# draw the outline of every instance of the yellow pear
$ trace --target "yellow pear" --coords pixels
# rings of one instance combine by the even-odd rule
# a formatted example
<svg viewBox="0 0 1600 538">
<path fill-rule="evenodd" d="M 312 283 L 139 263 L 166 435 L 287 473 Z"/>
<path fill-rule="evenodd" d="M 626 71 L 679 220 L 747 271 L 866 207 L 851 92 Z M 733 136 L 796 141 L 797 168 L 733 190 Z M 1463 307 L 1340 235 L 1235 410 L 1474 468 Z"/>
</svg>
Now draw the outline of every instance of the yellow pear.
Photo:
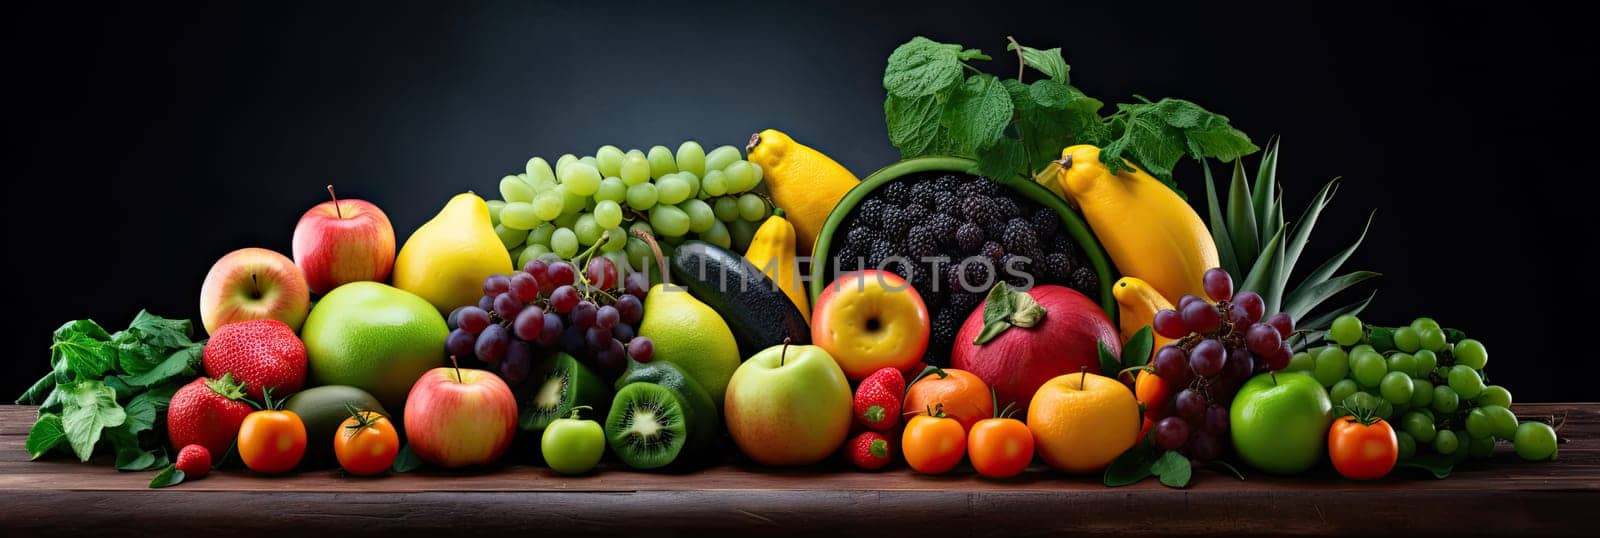
<svg viewBox="0 0 1600 538">
<path fill-rule="evenodd" d="M 482 294 L 483 281 L 492 274 L 510 274 L 513 270 L 511 257 L 494 231 L 487 204 L 478 196 L 470 192 L 454 196 L 435 217 L 418 228 L 403 245 L 396 259 L 393 274 L 394 286 L 424 298 L 442 313 L 447 313 L 459 306 L 477 304 Z"/>
</svg>

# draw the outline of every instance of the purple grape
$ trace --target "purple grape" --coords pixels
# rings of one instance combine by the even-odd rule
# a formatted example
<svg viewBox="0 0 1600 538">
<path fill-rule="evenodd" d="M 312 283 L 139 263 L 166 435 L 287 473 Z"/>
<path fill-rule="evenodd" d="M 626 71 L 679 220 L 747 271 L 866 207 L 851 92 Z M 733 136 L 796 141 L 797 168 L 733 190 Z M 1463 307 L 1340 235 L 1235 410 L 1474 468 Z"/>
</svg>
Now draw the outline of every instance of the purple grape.
<svg viewBox="0 0 1600 538">
<path fill-rule="evenodd" d="M 1230 403 L 1242 384 L 1242 382 L 1238 381 L 1223 379 L 1210 385 L 1208 392 L 1212 399 L 1214 401 L 1225 406 Z"/>
<path fill-rule="evenodd" d="M 461 358 L 465 358 L 474 356 L 477 337 L 461 328 L 453 329 L 448 335 L 446 342 L 446 348 L 447 354 Z"/>
<path fill-rule="evenodd" d="M 550 296 L 551 309 L 558 313 L 564 314 L 572 311 L 579 303 L 581 299 L 576 289 L 570 285 L 561 285 L 554 289 Z"/>
<path fill-rule="evenodd" d="M 469 307 L 467 306 L 460 306 L 451 311 L 447 318 L 447 327 L 453 330 L 459 327 L 459 317 L 463 310 Z"/>
<path fill-rule="evenodd" d="M 1175 402 L 1179 415 L 1191 423 L 1198 423 L 1203 420 L 1207 403 L 1204 396 L 1197 389 L 1185 388 L 1175 396 Z"/>
<path fill-rule="evenodd" d="M 1213 404 L 1208 407 L 1205 412 L 1203 431 L 1212 434 L 1222 434 L 1228 430 L 1229 422 L 1229 409 L 1221 405 Z"/>
<path fill-rule="evenodd" d="M 1186 385 L 1189 377 L 1188 372 L 1188 354 L 1180 347 L 1173 345 L 1167 345 L 1157 351 L 1153 365 L 1156 375 L 1171 384 L 1177 386 Z"/>
<path fill-rule="evenodd" d="M 624 279 L 625 293 L 636 298 L 641 300 L 645 298 L 650 287 L 650 282 L 648 276 L 643 272 L 630 272 Z"/>
<path fill-rule="evenodd" d="M 1260 356 L 1268 356 L 1282 348 L 1283 342 L 1281 337 L 1276 329 L 1266 324 L 1257 323 L 1250 326 L 1246 333 L 1246 346 L 1251 353 Z"/>
<path fill-rule="evenodd" d="M 599 308 L 596 313 L 595 322 L 595 326 L 606 330 L 610 330 L 619 324 L 621 315 L 616 307 L 610 305 L 606 305 Z"/>
<path fill-rule="evenodd" d="M 1241 349 L 1234 349 L 1229 352 L 1227 362 L 1224 366 L 1224 370 L 1221 376 L 1223 379 L 1236 384 L 1240 384 L 1247 380 L 1253 371 L 1253 358 L 1247 350 Z"/>
<path fill-rule="evenodd" d="M 1188 335 L 1190 331 L 1177 311 L 1169 309 L 1159 310 L 1154 316 L 1153 321 L 1154 331 L 1164 337 L 1171 339 L 1176 339 Z"/>
<path fill-rule="evenodd" d="M 1154 427 L 1154 441 L 1157 448 L 1161 450 L 1172 450 L 1180 447 L 1189 439 L 1190 428 L 1184 420 L 1178 417 L 1168 417 L 1159 421 Z"/>
<path fill-rule="evenodd" d="M 1180 299 L 1176 306 L 1175 310 L 1181 312 L 1190 304 L 1194 302 L 1205 302 L 1199 297 L 1192 294 L 1185 294 Z"/>
<path fill-rule="evenodd" d="M 523 268 L 524 272 L 536 277 L 547 272 L 548 266 L 544 261 L 537 259 L 531 259 Z"/>
<path fill-rule="evenodd" d="M 1196 300 L 1181 309 L 1181 316 L 1184 323 L 1190 330 L 1199 333 L 1210 333 L 1216 331 L 1220 325 L 1220 317 L 1215 306 L 1202 300 Z"/>
<path fill-rule="evenodd" d="M 617 275 L 617 267 L 611 260 L 603 257 L 592 257 L 585 267 L 585 277 L 594 288 L 605 290 L 611 290 L 618 284 Z"/>
<path fill-rule="evenodd" d="M 1246 324 L 1252 324 L 1261 320 L 1264 313 L 1264 302 L 1260 295 L 1251 291 L 1245 291 L 1236 295 L 1233 304 L 1243 307 L 1244 313 L 1244 317 Z"/>
<path fill-rule="evenodd" d="M 643 312 L 643 304 L 640 298 L 632 295 L 625 294 L 617 299 L 614 306 L 621 316 L 620 321 L 625 324 L 636 325 L 642 320 Z"/>
<path fill-rule="evenodd" d="M 1216 459 L 1221 456 L 1223 446 L 1218 435 L 1200 432 L 1193 436 L 1188 444 L 1186 452 L 1191 458 L 1201 461 L 1208 461 Z"/>
<path fill-rule="evenodd" d="M 495 312 L 502 320 L 514 320 L 523 308 L 523 303 L 519 300 L 510 292 L 505 292 L 496 297 L 494 302 Z"/>
<path fill-rule="evenodd" d="M 458 320 L 460 328 L 471 334 L 475 335 L 480 333 L 490 324 L 491 320 L 488 311 L 481 308 L 473 307 L 465 307 Z"/>
<path fill-rule="evenodd" d="M 602 351 L 608 346 L 607 342 L 613 340 L 610 331 L 594 327 L 590 327 L 584 330 L 585 338 L 585 342 L 589 351 L 596 352 Z"/>
<path fill-rule="evenodd" d="M 578 303 L 571 310 L 569 316 L 573 324 L 581 328 L 587 329 L 595 325 L 597 310 L 594 303 L 585 300 Z"/>
<path fill-rule="evenodd" d="M 512 325 L 513 334 L 518 338 L 525 341 L 537 341 L 544 331 L 545 314 L 542 308 L 536 305 L 530 305 L 521 311 L 515 319 Z"/>
<path fill-rule="evenodd" d="M 630 342 L 636 335 L 636 329 L 631 325 L 623 323 L 618 323 L 611 330 L 613 338 L 623 342 Z"/>
<path fill-rule="evenodd" d="M 502 379 L 510 386 L 514 387 L 522 384 L 527 378 L 530 372 L 532 363 L 532 351 L 528 343 L 518 340 L 512 340 L 509 345 L 505 356 L 499 365 L 499 372 Z"/>
<path fill-rule="evenodd" d="M 1266 369 L 1272 371 L 1282 370 L 1287 366 L 1292 357 L 1290 350 L 1285 346 L 1280 346 L 1277 350 L 1264 356 L 1263 359 Z"/>
<path fill-rule="evenodd" d="M 1189 365 L 1196 375 L 1207 378 L 1213 377 L 1220 373 L 1224 365 L 1225 353 L 1225 346 L 1217 340 L 1208 339 L 1202 341 L 1194 347 L 1189 356 Z"/>
<path fill-rule="evenodd" d="M 526 303 L 530 303 L 537 299 L 540 289 L 536 278 L 529 274 L 524 272 L 519 272 L 510 279 L 509 291 L 520 301 Z"/>
<path fill-rule="evenodd" d="M 485 296 L 497 296 L 508 291 L 510 286 L 510 279 L 506 275 L 494 274 L 485 279 L 482 286 L 482 290 Z"/>
<path fill-rule="evenodd" d="M 562 332 L 560 339 L 560 348 L 572 355 L 582 356 L 586 354 L 587 348 L 585 341 L 585 330 L 569 324 Z"/>
<path fill-rule="evenodd" d="M 625 370 L 627 363 L 626 353 L 622 344 L 614 339 L 608 339 L 607 343 L 600 351 L 596 352 L 594 364 L 599 373 L 608 379 L 614 379 L 620 376 Z"/>
<path fill-rule="evenodd" d="M 1293 334 L 1295 325 L 1293 319 L 1286 313 L 1280 312 L 1268 317 L 1265 323 L 1274 328 L 1279 334 L 1282 339 L 1287 339 Z"/>
<path fill-rule="evenodd" d="M 478 337 L 475 346 L 475 354 L 479 359 L 491 364 L 497 363 L 504 357 L 511 340 L 509 333 L 501 325 L 493 324 L 485 328 Z"/>
<path fill-rule="evenodd" d="M 547 269 L 547 274 L 553 286 L 568 286 L 573 285 L 576 279 L 575 269 L 570 263 L 563 261 L 559 261 L 549 265 Z"/>
<path fill-rule="evenodd" d="M 544 316 L 543 328 L 537 342 L 542 346 L 548 348 L 556 347 L 560 343 L 565 328 L 561 316 L 557 314 L 546 312 Z"/>
<path fill-rule="evenodd" d="M 1255 322 L 1248 319 L 1248 315 L 1243 306 L 1239 305 L 1236 301 L 1230 304 L 1228 314 L 1228 318 L 1235 326 L 1242 325 L 1247 325 Z"/>
<path fill-rule="evenodd" d="M 1233 295 L 1233 282 L 1231 276 L 1224 270 L 1220 268 L 1212 268 L 1203 274 L 1203 290 L 1212 300 L 1220 302 L 1230 300 Z"/>
<path fill-rule="evenodd" d="M 488 312 L 492 312 L 494 309 L 494 296 L 484 296 L 479 299 L 479 301 L 477 305 L 479 309 Z"/>
<path fill-rule="evenodd" d="M 653 358 L 653 341 L 647 337 L 637 337 L 628 342 L 627 349 L 627 354 L 633 359 L 640 362 L 650 362 Z"/>
</svg>

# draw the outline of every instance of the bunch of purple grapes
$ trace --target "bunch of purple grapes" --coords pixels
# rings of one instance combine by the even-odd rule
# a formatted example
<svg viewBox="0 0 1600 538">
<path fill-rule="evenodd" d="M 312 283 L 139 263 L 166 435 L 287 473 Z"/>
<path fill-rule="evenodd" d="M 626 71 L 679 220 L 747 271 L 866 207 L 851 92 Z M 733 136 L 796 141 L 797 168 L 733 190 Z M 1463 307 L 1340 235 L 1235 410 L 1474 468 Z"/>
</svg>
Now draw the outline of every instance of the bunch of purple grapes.
<svg viewBox="0 0 1600 538">
<path fill-rule="evenodd" d="M 483 282 L 483 295 L 478 304 L 459 307 L 449 315 L 450 332 L 446 341 L 447 352 L 461 360 L 477 360 L 515 388 L 528 378 L 535 358 L 551 351 L 564 351 L 612 381 L 624 371 L 629 357 L 645 363 L 653 357 L 653 341 L 636 333 L 643 316 L 643 301 L 650 284 L 645 272 L 629 272 L 619 280 L 618 268 L 609 258 L 590 257 L 581 276 L 569 261 L 530 260 L 522 270 L 511 275 L 492 275 Z"/>
<path fill-rule="evenodd" d="M 1246 290 L 1234 296 L 1232 276 L 1220 268 L 1212 268 L 1203 275 L 1203 289 L 1216 303 L 1191 295 L 1182 296 L 1176 309 L 1158 311 L 1153 320 L 1154 332 L 1175 341 L 1158 350 L 1152 365 L 1154 374 L 1176 391 L 1170 401 L 1147 410 L 1154 421 L 1154 443 L 1162 450 L 1181 449 L 1192 458 L 1204 461 L 1219 458 L 1226 447 L 1231 403 L 1239 388 L 1255 373 L 1280 370 L 1288 365 L 1292 354 L 1285 341 L 1294 332 L 1294 322 L 1288 314 L 1281 312 L 1263 318 L 1265 306 L 1260 294 Z"/>
</svg>

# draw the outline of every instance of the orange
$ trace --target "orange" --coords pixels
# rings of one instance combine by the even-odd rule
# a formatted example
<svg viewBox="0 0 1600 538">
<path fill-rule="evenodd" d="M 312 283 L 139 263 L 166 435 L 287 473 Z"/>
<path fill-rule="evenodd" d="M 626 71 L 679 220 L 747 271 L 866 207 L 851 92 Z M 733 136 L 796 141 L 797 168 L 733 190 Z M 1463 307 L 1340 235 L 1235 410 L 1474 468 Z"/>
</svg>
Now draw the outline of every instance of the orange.
<svg viewBox="0 0 1600 538">
<path fill-rule="evenodd" d="M 1135 385 L 1135 392 L 1137 401 L 1144 405 L 1146 415 L 1162 418 L 1168 415 L 1165 411 L 1173 395 L 1172 385 L 1146 369 L 1139 372 Z"/>
<path fill-rule="evenodd" d="M 1040 388 L 1029 405 L 1027 424 L 1034 437 L 1036 453 L 1050 466 L 1069 473 L 1088 473 L 1102 470 L 1119 455 L 1134 445 L 1138 438 L 1141 423 L 1138 403 L 1125 385 L 1111 378 L 1093 374 L 1077 373 L 1059 376 L 1048 381 Z"/>
<path fill-rule="evenodd" d="M 960 422 L 964 430 L 968 430 L 977 422 L 994 416 L 993 398 L 988 387 L 980 378 L 968 371 L 957 369 L 944 369 L 916 381 L 908 390 L 903 405 L 903 412 L 908 415 L 926 415 L 928 409 L 941 405 L 946 415 Z"/>
</svg>

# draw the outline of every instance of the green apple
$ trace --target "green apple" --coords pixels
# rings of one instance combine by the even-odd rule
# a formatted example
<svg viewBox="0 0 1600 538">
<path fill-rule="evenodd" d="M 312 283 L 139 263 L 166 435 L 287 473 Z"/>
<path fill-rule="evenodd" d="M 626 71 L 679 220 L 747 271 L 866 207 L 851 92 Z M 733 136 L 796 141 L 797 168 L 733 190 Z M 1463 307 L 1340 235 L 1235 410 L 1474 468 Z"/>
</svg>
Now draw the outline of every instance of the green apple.
<svg viewBox="0 0 1600 538">
<path fill-rule="evenodd" d="M 831 355 L 821 347 L 808 345 L 777 345 L 757 353 L 740 365 L 728 382 L 724 403 L 724 412 L 728 430 L 743 453 L 760 464 L 776 466 L 805 465 L 820 461 L 836 451 L 844 440 L 850 426 L 852 396 L 848 380 Z"/>
<path fill-rule="evenodd" d="M 1230 422 L 1234 447 L 1242 460 L 1259 470 L 1280 474 L 1295 474 L 1309 469 L 1321 460 L 1326 448 L 1326 437 L 1333 420 L 1332 404 L 1327 393 L 1313 376 L 1305 372 L 1259 374 L 1246 382 L 1236 394 L 1230 412 Z"/>
</svg>

